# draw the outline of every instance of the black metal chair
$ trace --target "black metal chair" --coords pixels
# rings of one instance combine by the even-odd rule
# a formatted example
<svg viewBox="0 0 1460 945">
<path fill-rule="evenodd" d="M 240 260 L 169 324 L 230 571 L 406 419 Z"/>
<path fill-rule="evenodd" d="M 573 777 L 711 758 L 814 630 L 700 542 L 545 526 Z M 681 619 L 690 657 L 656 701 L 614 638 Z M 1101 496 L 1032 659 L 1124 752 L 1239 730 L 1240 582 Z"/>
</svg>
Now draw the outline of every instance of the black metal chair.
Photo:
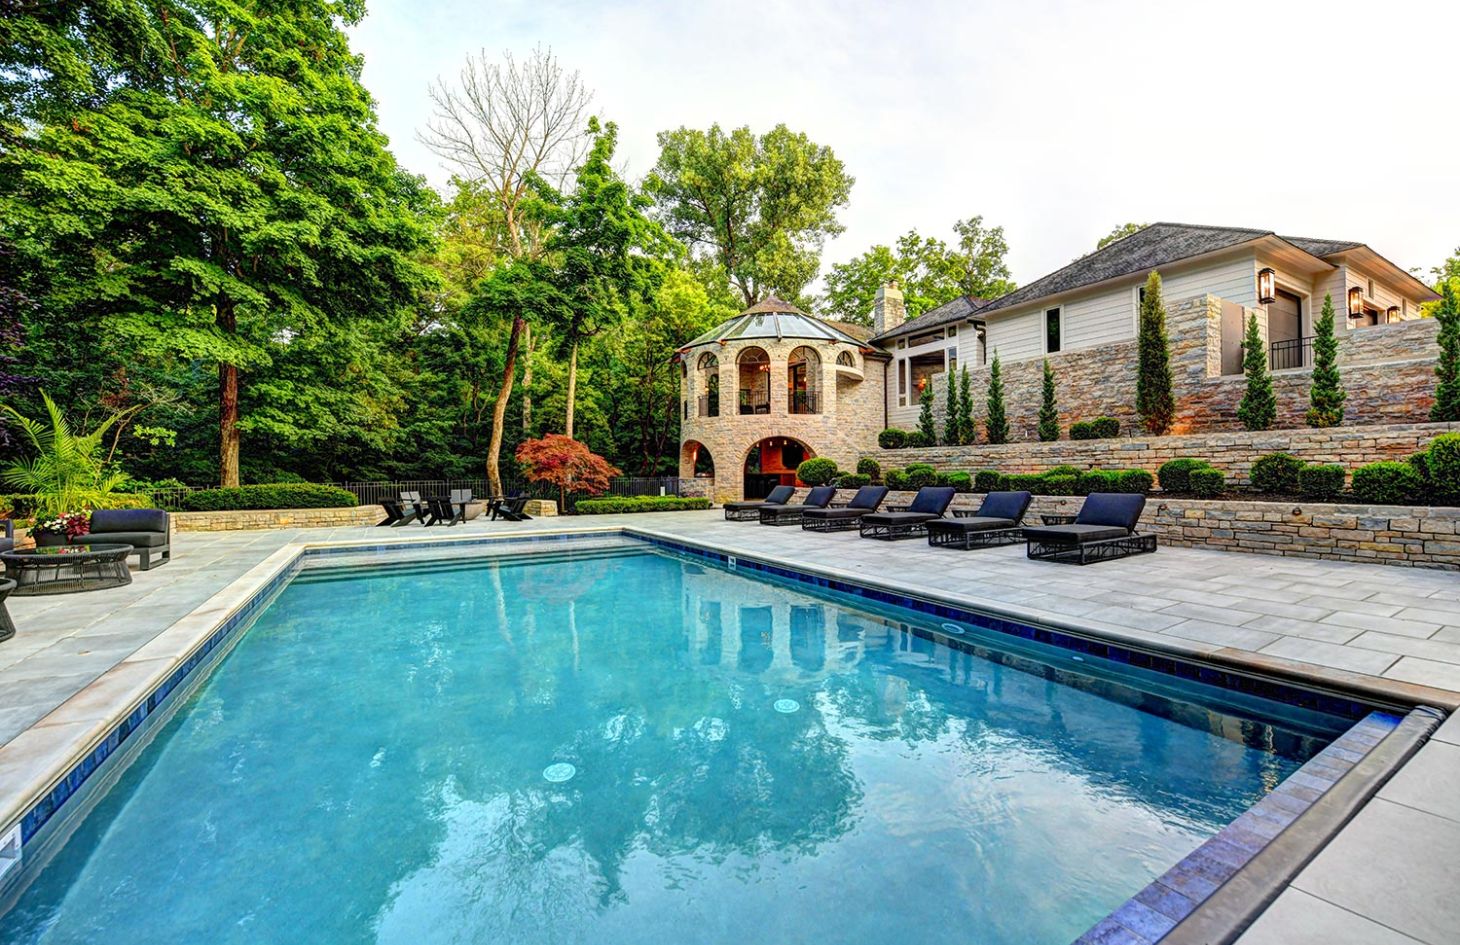
<svg viewBox="0 0 1460 945">
<path fill-rule="evenodd" d="M 858 523 L 861 537 L 885 540 L 897 540 L 927 535 L 928 522 L 941 518 L 952 501 L 956 490 L 952 487 L 922 487 L 906 511 L 870 513 L 861 517 Z"/>
<path fill-rule="evenodd" d="M 862 517 L 875 511 L 879 508 L 889 491 L 887 486 L 862 486 L 848 504 L 840 508 L 807 509 L 801 516 L 801 526 L 803 530 L 829 532 L 856 529 Z"/>
<path fill-rule="evenodd" d="M 740 501 L 725 503 L 724 508 L 725 521 L 758 521 L 760 517 L 760 510 L 765 507 L 775 505 L 784 505 L 793 497 L 795 490 L 793 486 L 781 485 L 771 490 L 764 500 Z"/>
<path fill-rule="evenodd" d="M 1125 493 L 1092 493 L 1086 498 L 1073 524 L 1038 526 L 1024 529 L 1023 535 L 1027 542 L 1027 558 L 1049 560 L 1083 565 L 1096 561 L 1109 560 L 1134 554 L 1151 553 L 1157 550 L 1156 535 L 1136 532 L 1146 499 L 1144 495 Z"/>
<path fill-rule="evenodd" d="M 927 524 L 929 546 L 949 547 L 967 550 L 972 548 L 1014 544 L 1024 540 L 1021 522 L 1031 502 L 1031 493 L 1027 491 L 989 493 L 976 511 L 966 517 L 956 510 L 954 518 L 938 519 Z"/>
<path fill-rule="evenodd" d="M 759 511 L 759 520 L 762 525 L 778 526 L 800 524 L 803 513 L 809 510 L 816 510 L 828 508 L 837 491 L 834 486 L 820 486 L 810 490 L 805 500 L 801 504 L 765 505 Z"/>
</svg>

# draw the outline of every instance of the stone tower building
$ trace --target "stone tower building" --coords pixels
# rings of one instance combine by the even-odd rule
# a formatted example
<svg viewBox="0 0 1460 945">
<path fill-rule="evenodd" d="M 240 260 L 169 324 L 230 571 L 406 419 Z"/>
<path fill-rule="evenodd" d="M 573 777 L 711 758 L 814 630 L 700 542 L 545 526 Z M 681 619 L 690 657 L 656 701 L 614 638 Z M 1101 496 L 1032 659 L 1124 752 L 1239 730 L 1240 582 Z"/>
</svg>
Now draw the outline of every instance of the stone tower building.
<svg viewBox="0 0 1460 945">
<path fill-rule="evenodd" d="M 806 458 L 827 457 L 850 471 L 859 457 L 875 448 L 877 434 L 885 424 L 885 376 L 889 355 L 867 344 L 869 329 L 815 318 L 773 295 L 680 348 L 682 418 L 680 460 L 681 479 L 698 478 L 704 491 L 719 501 L 761 497 L 777 484 L 795 484 L 795 468 Z"/>
</svg>

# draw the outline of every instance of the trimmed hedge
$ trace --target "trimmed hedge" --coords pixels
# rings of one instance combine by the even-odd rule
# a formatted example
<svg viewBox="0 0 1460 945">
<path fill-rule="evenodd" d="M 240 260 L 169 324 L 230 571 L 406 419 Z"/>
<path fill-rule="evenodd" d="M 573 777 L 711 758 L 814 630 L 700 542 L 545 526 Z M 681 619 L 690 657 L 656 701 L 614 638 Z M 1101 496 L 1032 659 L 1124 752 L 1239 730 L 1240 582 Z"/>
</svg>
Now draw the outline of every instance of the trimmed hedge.
<svg viewBox="0 0 1460 945">
<path fill-rule="evenodd" d="M 1013 474 L 1004 478 L 1004 491 L 1028 491 L 1033 493 L 1042 487 L 1042 476 L 1034 474 Z"/>
<path fill-rule="evenodd" d="M 1089 421 L 1077 421 L 1071 425 L 1070 436 L 1072 440 L 1085 440 L 1113 438 L 1118 436 L 1120 427 L 1118 419 L 1102 416 Z"/>
<path fill-rule="evenodd" d="M 1426 450 L 1411 457 L 1411 463 L 1420 475 L 1422 481 L 1423 499 L 1438 504 L 1452 505 L 1460 502 L 1460 433 L 1447 433 L 1436 437 Z"/>
<path fill-rule="evenodd" d="M 891 491 L 905 491 L 909 488 L 907 474 L 901 469 L 893 468 L 887 470 L 884 475 L 884 483 Z"/>
<path fill-rule="evenodd" d="M 1143 494 L 1149 493 L 1154 483 L 1154 478 L 1148 471 L 1138 469 L 1116 471 L 1115 478 L 1116 492 Z"/>
<path fill-rule="evenodd" d="M 648 496 L 636 497 L 612 497 L 580 500 L 576 505 L 576 513 L 584 515 L 697 510 L 710 509 L 711 499 L 695 497 Z"/>
<path fill-rule="evenodd" d="M 897 428 L 887 428 L 878 433 L 878 446 L 884 449 L 897 449 L 906 447 L 908 431 Z"/>
<path fill-rule="evenodd" d="M 1208 466 L 1191 469 L 1187 474 L 1188 490 L 1200 498 L 1215 498 L 1225 490 L 1225 476 L 1222 471 Z"/>
<path fill-rule="evenodd" d="M 1195 470 L 1210 468 L 1210 464 L 1204 460 L 1193 458 L 1177 458 L 1162 464 L 1158 471 L 1158 479 L 1162 490 L 1169 492 L 1183 492 L 1192 491 L 1190 476 Z"/>
<path fill-rule="evenodd" d="M 915 489 L 938 484 L 938 473 L 933 465 L 925 463 L 911 463 L 904 470 L 905 480 L 909 489 Z"/>
<path fill-rule="evenodd" d="M 1081 473 L 1077 478 L 1076 491 L 1077 495 L 1087 495 L 1098 492 L 1114 492 L 1119 491 L 1116 486 L 1117 471 L 1092 469 Z"/>
<path fill-rule="evenodd" d="M 1331 500 L 1340 496 L 1344 490 L 1345 480 L 1345 470 L 1340 464 L 1309 464 L 1300 469 L 1298 475 L 1298 492 L 1302 497 L 1317 500 Z"/>
<path fill-rule="evenodd" d="M 835 481 L 834 485 L 838 488 L 845 488 L 849 489 L 858 488 L 870 484 L 872 478 L 865 474 L 856 473 L 858 474 L 847 473 L 842 475 Z"/>
<path fill-rule="evenodd" d="M 869 457 L 863 457 L 858 460 L 856 468 L 856 473 L 860 475 L 865 475 L 871 480 L 875 480 L 880 479 L 882 471 L 878 461 Z"/>
<path fill-rule="evenodd" d="M 1052 475 L 1046 474 L 1040 477 L 1039 487 L 1035 494 L 1051 496 L 1070 496 L 1075 495 L 1079 476 L 1073 475 Z"/>
<path fill-rule="evenodd" d="M 959 493 L 970 493 L 974 491 L 973 480 L 970 474 L 965 471 L 952 471 L 940 475 L 940 485 L 952 486 Z"/>
<path fill-rule="evenodd" d="M 810 486 L 819 486 L 828 484 L 837 477 L 839 473 L 835 462 L 831 459 L 819 457 L 805 460 L 797 467 L 796 476 L 802 482 Z"/>
<path fill-rule="evenodd" d="M 335 486 L 305 483 L 267 484 L 197 490 L 184 497 L 181 505 L 185 511 L 217 511 L 355 507 L 359 501 L 353 492 Z"/>
<path fill-rule="evenodd" d="M 1085 470 L 1075 466 L 1066 464 L 1067 465 L 1058 465 L 1042 472 L 1046 476 L 1072 476 L 1076 477 Z"/>
<path fill-rule="evenodd" d="M 937 445 L 935 441 L 929 439 L 921 430 L 907 431 L 904 447 L 909 448 L 919 448 Z"/>
<path fill-rule="evenodd" d="M 1303 460 L 1284 452 L 1278 452 L 1261 457 L 1253 463 L 1250 476 L 1252 488 L 1259 492 L 1287 495 L 1296 494 L 1298 486 L 1298 475 L 1304 464 Z"/>
<path fill-rule="evenodd" d="M 1378 504 L 1403 504 L 1413 501 L 1423 492 L 1424 483 L 1412 464 L 1390 461 L 1382 461 L 1360 467 L 1353 474 L 1352 489 L 1356 499 L 1362 502 Z"/>
<path fill-rule="evenodd" d="M 980 470 L 973 478 L 974 491 L 981 493 L 1000 491 L 1006 491 L 1007 477 L 995 470 Z"/>
</svg>

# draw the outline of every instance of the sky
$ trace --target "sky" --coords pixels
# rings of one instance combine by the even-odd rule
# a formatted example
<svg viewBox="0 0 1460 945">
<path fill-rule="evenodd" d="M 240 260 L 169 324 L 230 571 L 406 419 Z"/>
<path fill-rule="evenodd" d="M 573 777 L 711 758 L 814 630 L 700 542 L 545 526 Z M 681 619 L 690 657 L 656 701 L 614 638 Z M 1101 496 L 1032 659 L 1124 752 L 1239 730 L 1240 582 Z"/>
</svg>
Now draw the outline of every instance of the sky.
<svg viewBox="0 0 1460 945">
<path fill-rule="evenodd" d="M 847 229 L 825 247 L 823 269 L 910 230 L 951 239 L 953 221 L 976 214 L 1005 229 L 1014 278 L 1024 284 L 1071 261 L 1120 223 L 1166 221 L 1264 228 L 1281 234 L 1363 241 L 1401 266 L 1429 271 L 1460 247 L 1460 82 L 1453 64 L 1460 27 L 1460 2 L 1231 0 L 1215 3 L 1024 0 L 943 2 L 560 2 L 556 0 L 370 0 L 368 17 L 352 31 L 352 45 L 365 58 L 364 83 L 378 101 L 380 121 L 400 162 L 440 187 L 448 173 L 415 136 L 430 117 L 429 82 L 456 74 L 469 55 L 547 46 L 594 89 L 597 113 L 620 124 L 620 159 L 632 179 L 646 174 L 657 158 L 656 132 L 673 128 L 746 125 L 760 133 L 781 122 L 832 148 L 857 180 L 840 218 Z"/>
</svg>

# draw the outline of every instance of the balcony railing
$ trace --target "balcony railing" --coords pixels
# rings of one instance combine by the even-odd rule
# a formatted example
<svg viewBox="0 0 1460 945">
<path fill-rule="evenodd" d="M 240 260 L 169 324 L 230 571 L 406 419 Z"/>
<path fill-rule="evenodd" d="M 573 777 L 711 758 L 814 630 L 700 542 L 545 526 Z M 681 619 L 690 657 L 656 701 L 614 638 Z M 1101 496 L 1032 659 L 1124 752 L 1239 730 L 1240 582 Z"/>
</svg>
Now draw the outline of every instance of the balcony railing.
<svg viewBox="0 0 1460 945">
<path fill-rule="evenodd" d="M 814 414 L 819 413 L 819 399 L 816 392 L 792 390 L 788 392 L 788 405 L 790 414 Z"/>
<path fill-rule="evenodd" d="M 698 397 L 698 416 L 703 418 L 706 417 L 717 417 L 719 413 L 719 394 L 705 394 Z"/>
<path fill-rule="evenodd" d="M 1306 367 L 1311 361 L 1313 336 L 1293 339 L 1281 340 L 1272 342 L 1270 348 L 1269 365 L 1272 370 L 1279 370 Z"/>
<path fill-rule="evenodd" d="M 748 414 L 768 414 L 770 411 L 769 390 L 740 390 L 739 395 L 739 413 L 743 415 Z"/>
</svg>

